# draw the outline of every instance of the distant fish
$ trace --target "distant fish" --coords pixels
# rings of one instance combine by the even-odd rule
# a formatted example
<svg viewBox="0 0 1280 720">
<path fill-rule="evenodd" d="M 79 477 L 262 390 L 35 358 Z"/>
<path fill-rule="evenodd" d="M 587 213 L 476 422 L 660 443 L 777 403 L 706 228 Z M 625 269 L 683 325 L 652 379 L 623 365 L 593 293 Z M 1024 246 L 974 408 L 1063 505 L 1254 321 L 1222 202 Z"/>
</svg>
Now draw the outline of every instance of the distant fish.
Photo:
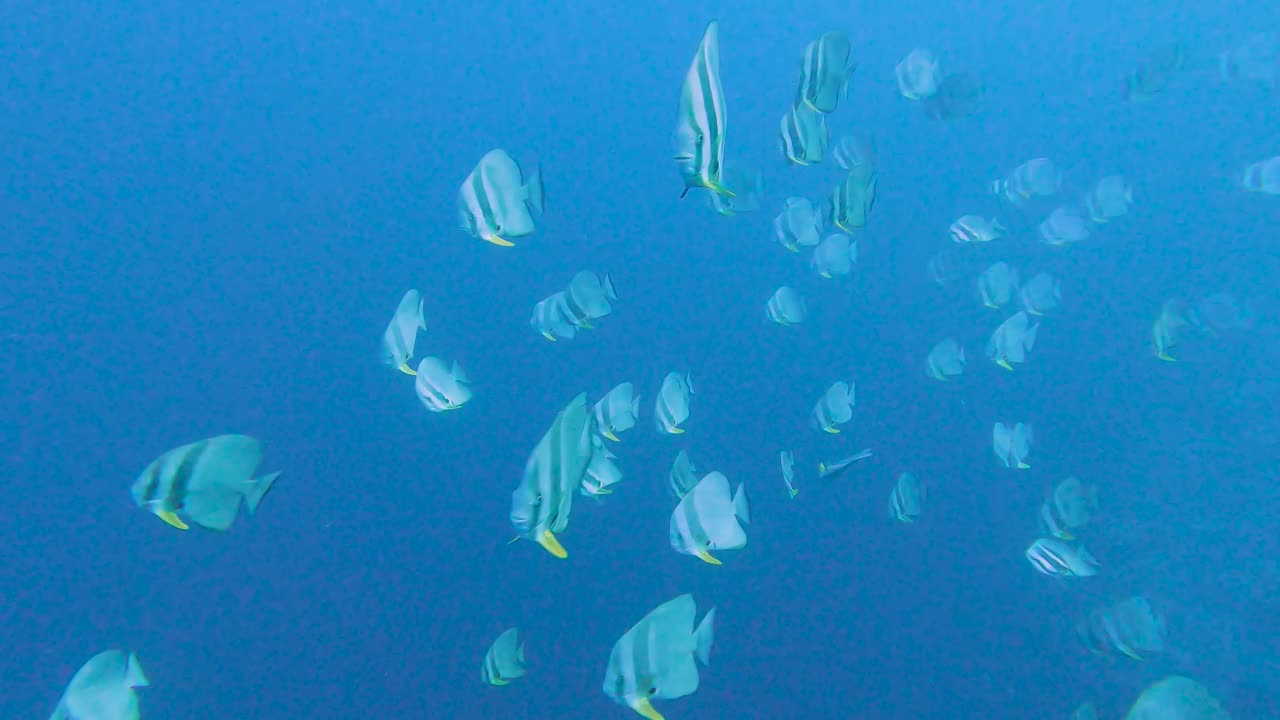
<svg viewBox="0 0 1280 720">
<path fill-rule="evenodd" d="M 826 32 L 817 40 L 809 43 L 804 50 L 798 90 L 798 102 L 820 113 L 830 113 L 836 110 L 841 96 L 845 94 L 852 74 L 857 66 L 850 63 L 851 43 L 845 34 L 837 32 Z"/>
<path fill-rule="evenodd" d="M 1030 315 L 1039 316 L 1051 311 L 1058 307 L 1061 301 L 1061 293 L 1059 281 L 1053 276 L 1047 273 L 1041 272 L 1031 278 L 1018 292 L 1019 305 Z"/>
<path fill-rule="evenodd" d="M 798 252 L 800 247 L 811 247 L 819 245 L 822 231 L 822 215 L 811 201 L 802 197 L 790 197 L 785 200 L 782 211 L 774 219 L 775 235 L 778 243 L 789 251 Z"/>
<path fill-rule="evenodd" d="M 802 296 L 795 290 L 788 286 L 780 286 L 766 303 L 766 317 L 777 324 L 787 326 L 805 323 L 808 316 L 807 304 Z"/>
<path fill-rule="evenodd" d="M 486 653 L 481 668 L 481 680 L 487 684 L 500 686 L 508 684 L 513 680 L 523 677 L 526 673 L 525 646 L 516 628 L 512 627 L 506 630 L 495 640 Z"/>
<path fill-rule="evenodd" d="M 1170 675 L 1146 688 L 1128 711 L 1123 720 L 1230 720 L 1230 715 L 1204 685 L 1187 677 Z"/>
<path fill-rule="evenodd" d="M 1061 187 L 1063 179 L 1063 173 L 1051 159 L 1041 157 L 1024 162 L 1016 168 L 1005 178 L 991 182 L 989 186 L 992 194 L 1016 206 L 1023 204 L 1034 197 L 1048 197 L 1057 193 Z"/>
<path fill-rule="evenodd" d="M 872 456 L 872 451 L 869 449 L 865 449 L 860 452 L 829 465 L 825 463 L 819 463 L 819 474 L 820 478 L 829 478 L 843 473 L 854 463 Z"/>
<path fill-rule="evenodd" d="M 852 417 L 852 410 L 856 403 L 856 390 L 853 382 L 839 381 L 831 384 L 815 404 L 811 413 L 811 424 L 814 428 L 830 434 L 838 434 L 840 426 L 850 421 Z"/>
<path fill-rule="evenodd" d="M 986 93 L 986 87 L 984 79 L 976 74 L 965 72 L 959 72 L 946 75 L 938 85 L 935 93 L 924 101 L 924 108 L 927 115 L 935 119 L 946 121 L 954 120 L 974 114 L 982 107 Z"/>
<path fill-rule="evenodd" d="M 926 361 L 926 373 L 931 377 L 938 380 L 945 380 L 962 374 L 966 361 L 964 348 L 954 338 L 946 338 L 931 349 Z"/>
<path fill-rule="evenodd" d="M 592 453 L 585 473 L 582 478 L 580 485 L 580 493 L 585 496 L 596 497 L 612 494 L 611 486 L 621 482 L 623 478 L 623 473 L 615 461 L 616 455 L 605 445 L 600 435 L 594 433 L 591 437 L 592 445 Z"/>
<path fill-rule="evenodd" d="M 849 135 L 842 136 L 836 143 L 832 153 L 836 164 L 843 170 L 849 170 L 862 165 L 868 165 L 875 167 L 878 156 L 876 141 L 870 134 L 862 131 L 855 131 Z"/>
<path fill-rule="evenodd" d="M 865 227 L 877 197 L 878 177 L 874 166 L 870 164 L 862 164 L 850 169 L 841 183 L 834 188 L 831 194 L 829 204 L 831 221 L 834 226 L 850 234 L 856 229 Z"/>
<path fill-rule="evenodd" d="M 1241 172 L 1239 178 L 1239 186 L 1246 191 L 1270 195 L 1280 195 L 1280 155 L 1262 161 L 1249 164 Z"/>
<path fill-rule="evenodd" d="M 794 485 L 794 455 L 792 451 L 788 450 L 782 450 L 779 455 L 782 477 L 786 486 L 789 498 L 793 498 L 798 494 L 799 490 Z"/>
<path fill-rule="evenodd" d="M 1126 214 L 1133 202 L 1133 190 L 1125 178 L 1119 175 L 1110 175 L 1099 180 L 1085 197 L 1084 206 L 1089 218 L 1095 223 L 1102 224 Z"/>
<path fill-rule="evenodd" d="M 1076 626 L 1077 635 L 1087 648 L 1096 654 L 1113 653 L 1139 661 L 1166 651 L 1167 624 L 1165 620 L 1148 599 L 1142 596 L 1133 596 L 1120 602 L 1094 610 L 1087 618 Z"/>
<path fill-rule="evenodd" d="M 1038 334 L 1039 324 L 1032 324 L 1027 313 L 1020 310 L 1002 323 L 993 333 L 986 346 L 986 354 L 994 363 L 1007 370 L 1013 370 L 1013 365 L 1025 362 L 1027 353 L 1034 347 Z"/>
<path fill-rule="evenodd" d="M 822 163 L 829 144 L 829 134 L 826 122 L 826 116 L 804 104 L 800 103 L 791 107 L 781 118 L 779 130 L 779 149 L 785 159 L 792 164 L 804 166 Z"/>
<path fill-rule="evenodd" d="M 940 62 L 932 52 L 925 48 L 915 48 L 895 67 L 896 78 L 900 94 L 908 100 L 920 100 L 932 97 L 937 91 L 942 79 Z"/>
<path fill-rule="evenodd" d="M 987 268 L 978 278 L 977 285 L 980 300 L 986 308 L 997 309 L 1008 303 L 1018 289 L 1019 281 L 1019 274 L 1016 268 L 1011 267 L 1008 263 L 1000 261 Z"/>
<path fill-rule="evenodd" d="M 903 472 L 899 477 L 890 496 L 888 513 L 891 517 L 901 522 L 912 523 L 922 515 L 927 496 L 927 489 L 924 483 L 909 472 Z"/>
<path fill-rule="evenodd" d="M 1146 101 L 1165 91 L 1177 74 L 1183 69 L 1187 59 L 1187 46 L 1179 41 L 1155 46 L 1124 79 L 1124 92 L 1127 99 L 1132 102 Z"/>
<path fill-rule="evenodd" d="M 844 234 L 836 233 L 827 236 L 819 245 L 814 248 L 811 258 L 811 267 L 823 278 L 828 279 L 849 275 L 857 261 L 857 241 Z"/>
<path fill-rule="evenodd" d="M 957 243 L 991 242 L 1004 236 L 1006 229 L 997 218 L 985 219 L 977 215 L 965 215 L 953 222 L 950 227 L 950 237 Z"/>
<path fill-rule="evenodd" d="M 1096 575 L 1100 567 L 1099 563 L 1083 546 L 1052 537 L 1037 539 L 1025 552 L 1028 560 L 1036 570 L 1046 575 L 1064 577 L 1086 577 Z"/>
<path fill-rule="evenodd" d="M 1020 422 L 1010 426 L 1002 422 L 996 422 L 993 427 L 993 451 L 999 461 L 1007 468 L 1020 469 L 1027 469 L 1031 466 L 1025 461 L 1029 455 L 1033 439 L 1033 434 L 1031 425 Z"/>
<path fill-rule="evenodd" d="M 1045 244 L 1062 247 L 1076 243 L 1088 238 L 1091 233 L 1091 225 L 1081 209 L 1074 205 L 1069 204 L 1060 206 L 1050 213 L 1037 227 L 1037 233 Z"/>
<path fill-rule="evenodd" d="M 697 471 L 686 450 L 682 449 L 677 455 L 669 471 L 669 488 L 677 500 L 684 498 L 687 494 L 698 482 L 698 476 Z"/>
</svg>

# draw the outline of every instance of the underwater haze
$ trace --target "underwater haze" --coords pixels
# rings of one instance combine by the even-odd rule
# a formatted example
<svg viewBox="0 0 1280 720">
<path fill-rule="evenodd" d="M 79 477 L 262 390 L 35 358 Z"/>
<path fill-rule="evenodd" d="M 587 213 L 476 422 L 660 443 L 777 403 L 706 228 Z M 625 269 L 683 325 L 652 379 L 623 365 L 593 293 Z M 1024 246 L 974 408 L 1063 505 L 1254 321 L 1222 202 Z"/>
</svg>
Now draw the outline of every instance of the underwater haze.
<svg viewBox="0 0 1280 720">
<path fill-rule="evenodd" d="M 1280 718 L 1280 416 L 1280 160 L 1280 12 L 1273 2 L 637 2 L 306 2 L 143 4 L 11 0 L 0 26 L 0 476 L 0 619 L 4 717 L 49 717 L 81 665 L 107 648 L 135 653 L 150 685 L 136 689 L 141 718 L 636 718 L 641 706 L 602 691 L 611 647 L 656 606 L 690 592 L 701 615 L 714 606 L 714 652 L 685 697 L 652 695 L 665 718 L 1055 718 L 1124 717 L 1144 689 L 1172 674 L 1196 679 L 1220 704 L 1145 718 Z M 607 442 L 623 478 L 605 494 L 577 488 L 559 559 L 512 522 L 527 462 L 546 460 L 562 480 L 575 460 L 535 449 L 566 403 L 585 391 L 588 408 L 625 380 L 640 398 L 636 427 Z M 135 500 L 134 481 L 166 451 L 226 433 L 260 440 L 263 472 L 283 471 L 257 509 L 222 530 L 201 526 L 193 497 L 202 479 L 177 466 L 155 500 Z M 745 547 L 713 552 L 718 566 L 675 544 L 669 469 L 682 448 L 698 468 L 746 485 L 751 507 Z M 687 174 L 672 145 L 709 23 L 716 21 L 722 108 L 695 92 L 698 142 L 723 141 L 727 170 L 756 170 L 764 192 Z M 470 399 L 428 402 L 428 379 L 387 365 L 379 342 L 406 290 L 420 291 L 424 324 L 403 369 L 430 355 L 463 369 Z M 849 234 L 858 249 L 851 274 L 824 278 L 811 265 L 812 246 L 790 253 L 774 222 L 789 197 L 811 199 L 822 235 Z M 606 316 L 557 315 L 573 338 L 530 325 L 532 310 L 588 269 L 617 288 Z M 532 233 L 503 238 L 460 222 L 473 169 L 485 202 L 532 216 Z M 500 687 L 481 680 L 487 649 L 507 627 L 521 629 L 528 673 Z M 829 82 L 803 60 L 845 38 L 852 50 L 830 77 L 839 107 L 819 114 L 803 101 L 805 84 Z M 816 165 L 788 159 L 778 121 L 793 112 L 825 123 Z M 915 48 L 929 49 L 953 82 L 910 98 L 894 70 Z M 655 422 L 655 400 L 669 372 L 690 376 L 689 418 L 672 434 Z M 855 384 L 851 421 L 823 432 L 814 405 L 837 380 Z M 870 144 L 872 182 L 853 185 L 832 152 L 846 136 Z M 1061 171 L 1045 196 L 1019 194 L 1016 167 L 1046 157 Z M 886 513 L 904 471 L 927 487 L 919 517 Z M 931 378 L 926 357 L 947 337 L 966 350 L 960 375 Z M 998 260 L 1019 271 L 996 308 L 974 284 Z M 771 321 L 765 306 L 781 285 L 804 298 L 803 322 Z M 1000 450 L 995 423 L 1034 427 L 1028 455 Z M 1042 271 L 1061 287 L 1051 310 L 1019 294 Z M 520 165 L 513 182 L 481 161 L 500 147 Z M 817 470 L 866 448 L 874 454 L 824 478 Z M 794 497 L 778 467 L 781 450 L 796 453 Z M 868 210 L 864 227 L 842 226 L 846 199 Z M 1036 336 L 997 330 L 1022 309 Z M 1154 611 L 1135 620 L 1115 603 L 1143 597 Z M 1045 223 L 1061 207 L 1084 236 Z M 540 172 L 546 208 L 530 196 Z M 1098 190 L 1115 175 L 1128 193 Z"/>
</svg>

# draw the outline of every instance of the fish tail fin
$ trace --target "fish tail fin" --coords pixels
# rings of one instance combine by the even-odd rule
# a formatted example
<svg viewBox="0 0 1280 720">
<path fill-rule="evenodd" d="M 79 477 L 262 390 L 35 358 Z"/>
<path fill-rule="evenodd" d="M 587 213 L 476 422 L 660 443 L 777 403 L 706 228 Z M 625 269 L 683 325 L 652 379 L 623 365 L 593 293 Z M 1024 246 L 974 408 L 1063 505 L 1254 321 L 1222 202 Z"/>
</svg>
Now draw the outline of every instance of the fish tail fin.
<svg viewBox="0 0 1280 720">
<path fill-rule="evenodd" d="M 695 630 L 694 634 L 696 658 L 705 666 L 709 666 L 714 639 L 714 618 L 717 610 L 713 607 L 706 614 Z"/>
<path fill-rule="evenodd" d="M 827 469 L 827 467 L 824 462 L 819 462 L 818 466 L 818 470 L 820 474 L 825 473 Z"/>
<path fill-rule="evenodd" d="M 800 490 L 801 489 L 795 488 L 791 488 L 789 489 L 790 497 L 794 498 L 795 497 L 799 494 Z"/>
<path fill-rule="evenodd" d="M 631 409 L 632 414 L 634 418 L 639 419 L 641 410 L 641 404 L 640 406 L 641 398 L 639 395 L 635 395 L 632 402 Z"/>
<path fill-rule="evenodd" d="M 277 471 L 257 478 L 248 482 L 244 492 L 245 499 L 249 514 L 255 513 L 259 504 L 273 486 L 277 478 L 281 475 L 281 471 Z"/>
<path fill-rule="evenodd" d="M 540 165 L 536 165 L 525 183 L 525 202 L 533 212 L 542 215 L 544 208 L 544 187 Z"/>
</svg>

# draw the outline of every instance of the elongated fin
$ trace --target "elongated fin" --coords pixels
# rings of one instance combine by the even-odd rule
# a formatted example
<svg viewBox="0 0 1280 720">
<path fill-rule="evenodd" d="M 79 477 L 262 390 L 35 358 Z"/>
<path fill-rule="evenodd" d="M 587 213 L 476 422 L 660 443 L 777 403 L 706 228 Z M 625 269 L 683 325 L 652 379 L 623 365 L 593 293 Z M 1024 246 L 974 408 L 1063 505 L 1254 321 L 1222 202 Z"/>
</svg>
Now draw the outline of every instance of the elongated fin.
<svg viewBox="0 0 1280 720">
<path fill-rule="evenodd" d="M 526 203 L 531 210 L 539 215 L 543 213 L 544 209 L 544 186 L 540 166 L 535 166 L 525 184 L 525 188 L 526 194 L 525 199 Z"/>
<path fill-rule="evenodd" d="M 696 658 L 705 666 L 709 666 L 714 639 L 714 621 L 716 610 L 714 607 L 706 613 L 694 632 Z"/>
<path fill-rule="evenodd" d="M 733 499 L 734 515 L 744 524 L 749 524 L 751 520 L 750 501 L 745 489 L 745 483 L 740 483 L 736 489 Z"/>
<path fill-rule="evenodd" d="M 281 471 L 277 471 L 247 482 L 244 493 L 247 509 L 250 514 L 255 513 L 261 501 L 273 486 L 277 478 L 281 475 Z"/>
</svg>

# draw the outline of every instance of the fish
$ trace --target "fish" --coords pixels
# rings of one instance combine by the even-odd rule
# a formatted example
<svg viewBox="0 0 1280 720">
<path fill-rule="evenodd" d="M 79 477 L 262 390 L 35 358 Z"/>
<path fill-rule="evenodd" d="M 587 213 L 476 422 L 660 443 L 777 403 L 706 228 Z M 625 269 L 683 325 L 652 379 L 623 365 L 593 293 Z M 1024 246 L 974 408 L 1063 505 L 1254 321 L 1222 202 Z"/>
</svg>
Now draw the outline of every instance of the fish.
<svg viewBox="0 0 1280 720">
<path fill-rule="evenodd" d="M 1064 204 L 1055 209 L 1042 222 L 1037 225 L 1037 232 L 1042 242 L 1051 246 L 1064 247 L 1087 239 L 1091 235 L 1090 222 L 1079 207 L 1071 204 Z"/>
<path fill-rule="evenodd" d="M 523 677 L 527 671 L 524 642 L 517 628 L 513 627 L 504 631 L 492 644 L 487 651 L 481 665 L 481 678 L 484 683 L 499 686 L 508 684 L 513 680 Z"/>
<path fill-rule="evenodd" d="M 1094 654 L 1113 653 L 1140 660 L 1166 651 L 1167 627 L 1165 618 L 1145 596 L 1132 596 L 1119 602 L 1097 608 L 1076 625 L 1076 636 Z"/>
<path fill-rule="evenodd" d="M 762 208 L 765 189 L 763 174 L 754 168 L 743 169 L 732 164 L 722 171 L 723 182 L 732 194 L 724 195 L 715 192 L 705 194 L 709 205 L 722 216 L 734 216 L 744 213 L 757 212 Z"/>
<path fill-rule="evenodd" d="M 456 361 L 448 367 L 442 359 L 433 356 L 429 356 L 422 359 L 417 369 L 415 384 L 415 390 L 419 399 L 427 409 L 433 412 L 441 412 L 459 409 L 472 398 L 471 382 L 467 374 Z"/>
<path fill-rule="evenodd" d="M 718 194 L 732 197 L 735 193 L 722 183 L 727 123 L 727 112 L 720 76 L 718 22 L 712 21 L 707 27 L 686 75 L 680 98 L 675 134 L 675 159 L 685 185 L 682 198 L 693 188 L 705 188 Z"/>
<path fill-rule="evenodd" d="M 806 302 L 800 294 L 788 285 L 777 288 L 766 304 L 766 317 L 777 324 L 787 326 L 804 323 L 808 316 Z"/>
<path fill-rule="evenodd" d="M 689 695 L 697 690 L 699 683 L 698 664 L 709 665 L 714 639 L 714 620 L 716 612 L 713 607 L 695 627 L 696 606 L 691 595 L 684 594 L 662 604 L 650 612 L 619 638 L 612 647 L 602 686 L 604 694 L 619 704 L 630 708 L 647 720 L 665 720 L 652 704 L 652 700 L 669 700 Z"/>
<path fill-rule="evenodd" d="M 794 455 L 792 451 L 788 450 L 782 450 L 779 454 L 780 465 L 783 479 L 788 493 L 788 498 L 793 498 L 799 493 L 799 489 L 794 487 Z"/>
<path fill-rule="evenodd" d="M 971 214 L 960 217 L 951 224 L 949 233 L 955 243 L 964 243 L 989 242 L 1002 238 L 1007 231 L 997 218 L 985 219 L 980 216 Z"/>
<path fill-rule="evenodd" d="M 631 382 L 623 382 L 616 386 L 597 402 L 593 408 L 593 415 L 597 431 L 605 438 L 615 442 L 619 441 L 618 434 L 629 430 L 635 426 L 640 414 L 640 397 L 634 394 L 634 388 Z"/>
<path fill-rule="evenodd" d="M 461 185 L 458 198 L 459 221 L 462 229 L 472 236 L 499 246 L 508 247 L 515 245 L 510 239 L 531 235 L 536 229 L 534 215 L 540 215 L 544 208 L 544 190 L 540 169 L 536 166 L 526 179 L 520 167 L 506 150 L 494 149 L 485 154 Z"/>
<path fill-rule="evenodd" d="M 1193 679 L 1177 675 L 1170 675 L 1147 687 L 1139 696 L 1122 720 L 1230 720 L 1230 715 L 1204 685 Z"/>
<path fill-rule="evenodd" d="M 588 270 L 577 272 L 572 279 L 566 292 L 567 319 L 581 329 L 592 329 L 591 321 L 608 316 L 612 311 L 612 302 L 619 300 L 611 275 Z"/>
<path fill-rule="evenodd" d="M 937 93 L 942 77 L 940 62 L 932 52 L 925 48 L 915 48 L 894 68 L 900 95 L 909 100 L 917 100 L 928 99 Z"/>
<path fill-rule="evenodd" d="M 980 299 L 983 305 L 988 308 L 997 309 L 1008 303 L 1018 289 L 1019 281 L 1019 274 L 1016 268 L 1011 267 L 1008 263 L 1000 261 L 987 268 L 979 277 L 977 281 L 977 286 Z"/>
<path fill-rule="evenodd" d="M 818 40 L 807 43 L 802 58 L 802 65 L 797 95 L 797 105 L 803 105 L 817 112 L 826 114 L 836 111 L 840 99 L 845 93 L 856 65 L 850 63 L 851 43 L 845 34 L 837 32 L 826 32 Z"/>
<path fill-rule="evenodd" d="M 560 339 L 573 339 L 579 330 L 578 319 L 572 316 L 569 304 L 567 291 L 559 291 L 539 302 L 535 305 L 530 321 L 531 327 L 548 340 L 554 342 Z"/>
<path fill-rule="evenodd" d="M 1057 278 L 1045 272 L 1041 272 L 1032 277 L 1018 292 L 1018 298 L 1020 307 L 1030 315 L 1039 316 L 1056 309 L 1061 301 L 1061 295 L 1060 284 Z"/>
<path fill-rule="evenodd" d="M 1027 313 L 1023 311 L 1019 311 L 1003 322 L 993 333 L 986 347 L 986 354 L 995 363 L 1006 370 L 1013 370 L 1013 364 L 1025 363 L 1026 355 L 1034 346 L 1038 334 L 1039 324 L 1032 324 Z"/>
<path fill-rule="evenodd" d="M 654 415 L 656 425 L 660 433 L 681 434 L 686 431 L 680 426 L 690 417 L 691 396 L 695 394 L 690 373 L 669 372 L 665 377 L 659 392 L 656 397 Z"/>
<path fill-rule="evenodd" d="M 852 410 L 856 403 L 856 391 L 855 384 L 851 381 L 837 381 L 830 386 L 816 402 L 811 414 L 811 424 L 814 428 L 830 434 L 839 434 L 839 426 L 851 421 L 852 416 Z"/>
<path fill-rule="evenodd" d="M 1124 95 L 1130 102 L 1144 102 L 1152 99 L 1166 90 L 1176 76 L 1185 66 L 1187 58 L 1187 46 L 1180 42 L 1171 42 L 1159 45 L 1152 49 L 1124 79 Z"/>
<path fill-rule="evenodd" d="M 680 501 L 672 513 L 669 524 L 669 537 L 672 548 L 678 552 L 697 557 L 710 565 L 720 565 L 721 561 L 712 555 L 710 551 L 742 549 L 747 541 L 744 526 L 750 522 L 750 504 L 744 484 L 740 483 L 731 496 L 728 480 L 721 472 L 709 472 Z"/>
<path fill-rule="evenodd" d="M 809 199 L 801 197 L 790 197 L 784 201 L 783 209 L 774 221 L 775 235 L 778 242 L 789 251 L 798 252 L 799 247 L 811 247 L 819 245 L 822 231 L 822 215 Z"/>
<path fill-rule="evenodd" d="M 1029 454 L 1033 438 L 1033 434 L 1031 425 L 1019 422 L 1011 427 L 1002 422 L 996 422 L 993 427 L 993 450 L 996 456 L 1005 467 L 1017 469 L 1027 469 L 1031 466 L 1025 461 Z"/>
<path fill-rule="evenodd" d="M 1055 487 L 1048 504 L 1059 528 L 1064 528 L 1069 533 L 1088 524 L 1098 509 L 1098 491 L 1095 485 L 1086 485 L 1077 476 L 1068 476 Z"/>
<path fill-rule="evenodd" d="M 828 465 L 820 462 L 818 468 L 820 477 L 823 478 L 833 477 L 843 473 L 854 463 L 861 460 L 872 457 L 872 451 L 869 449 L 864 449 L 858 453 Z"/>
<path fill-rule="evenodd" d="M 1185 304 L 1181 300 L 1174 298 L 1164 300 L 1160 312 L 1152 326 L 1151 334 L 1155 356 L 1162 361 L 1171 362 L 1177 360 L 1172 354 L 1172 349 L 1178 345 L 1181 340 L 1183 330 L 1189 323 Z"/>
<path fill-rule="evenodd" d="M 1097 574 L 1101 564 L 1081 545 L 1071 543 L 1054 537 L 1042 537 L 1033 542 L 1026 551 L 1026 557 L 1035 569 L 1043 574 L 1061 577 L 1089 577 Z"/>
<path fill-rule="evenodd" d="M 1126 214 L 1133 202 L 1133 189 L 1126 179 L 1118 174 L 1101 178 L 1086 195 L 1084 199 L 1084 208 L 1090 220 L 1096 224 L 1102 224 Z"/>
<path fill-rule="evenodd" d="M 1241 43 L 1218 54 L 1219 77 L 1223 82 L 1230 83 L 1242 80 L 1258 81 L 1274 89 L 1280 80 L 1280 44 L 1275 33 L 1263 32 L 1252 35 Z"/>
<path fill-rule="evenodd" d="M 874 166 L 866 163 L 850 169 L 842 182 L 835 187 L 830 195 L 829 206 L 832 225 L 848 233 L 852 233 L 855 229 L 865 227 L 868 217 L 874 206 L 877 195 L 878 178 Z"/>
<path fill-rule="evenodd" d="M 211 530 L 226 530 L 231 526 L 243 505 L 249 514 L 253 515 L 281 473 L 277 471 L 255 478 L 254 474 L 262 459 L 261 442 L 249 436 L 230 434 L 216 436 L 171 449 L 152 461 L 131 485 L 131 495 L 136 505 L 152 513 L 174 528 L 187 531 L 189 522 Z"/>
<path fill-rule="evenodd" d="M 923 100 L 926 115 L 936 120 L 949 121 L 969 116 L 979 111 L 984 101 L 986 93 L 986 82 L 981 76 L 966 72 L 957 72 L 945 75 L 932 96 Z"/>
<path fill-rule="evenodd" d="M 875 168 L 878 156 L 877 144 L 873 136 L 866 132 L 856 131 L 848 135 L 842 136 L 836 143 L 832 152 L 833 158 L 838 166 L 843 170 L 849 170 L 862 165 L 868 165 Z"/>
<path fill-rule="evenodd" d="M 926 373 L 931 377 L 938 380 L 945 380 L 962 374 L 966 361 L 964 348 L 954 338 L 946 338 L 932 348 L 926 360 Z"/>
<path fill-rule="evenodd" d="M 845 234 L 836 233 L 827 236 L 813 251 L 810 264 L 813 269 L 824 279 L 846 276 L 850 274 L 857 259 L 857 242 Z"/>
<path fill-rule="evenodd" d="M 781 118 L 779 129 L 779 149 L 784 158 L 793 165 L 807 166 L 822 163 L 830 141 L 825 115 L 802 103 L 798 103 L 790 108 Z"/>
<path fill-rule="evenodd" d="M 411 376 L 415 374 L 408 361 L 413 357 L 418 331 L 426 329 L 424 314 L 423 300 L 419 291 L 411 288 L 403 296 L 392 318 L 384 332 L 382 340 L 382 359 L 383 363 Z"/>
<path fill-rule="evenodd" d="M 1054 195 L 1060 190 L 1063 180 L 1063 173 L 1050 158 L 1038 157 L 1027 161 L 1018 166 L 1005 178 L 993 181 L 988 185 L 992 194 L 1015 206 L 1021 206 L 1034 197 L 1049 197 Z"/>
<path fill-rule="evenodd" d="M 572 507 L 573 491 L 578 488 L 587 470 L 593 451 L 591 437 L 593 430 L 584 392 L 576 396 L 558 413 L 550 426 L 528 457 L 520 483 L 512 494 L 510 519 L 518 537 L 536 542 L 554 556 L 562 559 L 567 557 L 567 552 L 556 536 L 567 528 Z"/>
<path fill-rule="evenodd" d="M 927 488 L 924 483 L 909 472 L 903 472 L 898 478 L 890 495 L 888 512 L 890 517 L 905 523 L 912 523 L 922 515 L 927 496 Z"/>
<path fill-rule="evenodd" d="M 686 450 L 681 449 L 675 458 L 669 472 L 669 487 L 677 500 L 683 499 L 699 480 L 697 471 Z"/>
<path fill-rule="evenodd" d="M 1280 155 L 1247 165 L 1240 173 L 1238 179 L 1239 185 L 1244 191 L 1269 195 L 1280 195 Z"/>
<path fill-rule="evenodd" d="M 615 462 L 616 456 L 605 446 L 600 434 L 593 434 L 591 438 L 592 446 L 592 453 L 585 473 L 582 478 L 579 490 L 582 495 L 592 497 L 598 497 L 614 493 L 611 486 L 622 481 L 623 477 L 622 471 Z"/>
<path fill-rule="evenodd" d="M 112 648 L 94 655 L 72 676 L 49 720 L 139 720 L 139 703 L 136 690 L 151 685 L 134 653 Z"/>
</svg>

